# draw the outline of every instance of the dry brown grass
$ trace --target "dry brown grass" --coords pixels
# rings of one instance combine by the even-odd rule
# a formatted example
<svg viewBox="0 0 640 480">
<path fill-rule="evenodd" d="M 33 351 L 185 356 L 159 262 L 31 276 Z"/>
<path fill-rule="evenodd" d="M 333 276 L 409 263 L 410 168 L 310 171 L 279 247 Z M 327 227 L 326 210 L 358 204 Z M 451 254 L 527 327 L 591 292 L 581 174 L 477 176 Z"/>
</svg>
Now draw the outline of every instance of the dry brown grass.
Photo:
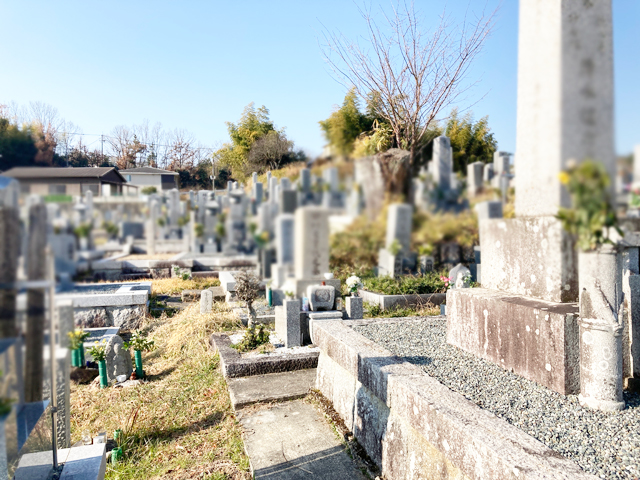
<svg viewBox="0 0 640 480">
<path fill-rule="evenodd" d="M 202 278 L 198 277 L 188 280 L 184 280 L 178 277 L 170 278 L 153 280 L 152 287 L 152 294 L 169 295 L 181 294 L 184 289 L 193 289 L 202 290 L 214 286 L 220 286 L 220 280 L 214 277 Z"/>
<path fill-rule="evenodd" d="M 106 479 L 250 479 L 248 459 L 244 453 L 240 427 L 231 408 L 225 381 L 220 372 L 218 355 L 213 355 L 208 345 L 209 337 L 212 332 L 239 327 L 238 318 L 223 304 L 215 304 L 212 314 L 200 315 L 198 303 L 194 303 L 172 318 L 148 319 L 145 328 L 159 348 L 144 354 L 144 365 L 149 381 L 137 387 L 122 389 L 107 388 L 102 390 L 94 386 L 72 386 L 71 400 L 72 441 L 78 441 L 83 430 L 89 430 L 94 434 L 105 429 L 110 437 L 116 428 L 125 428 L 124 460 L 116 465 L 108 465 Z M 126 427 L 136 415 L 131 428 Z"/>
</svg>

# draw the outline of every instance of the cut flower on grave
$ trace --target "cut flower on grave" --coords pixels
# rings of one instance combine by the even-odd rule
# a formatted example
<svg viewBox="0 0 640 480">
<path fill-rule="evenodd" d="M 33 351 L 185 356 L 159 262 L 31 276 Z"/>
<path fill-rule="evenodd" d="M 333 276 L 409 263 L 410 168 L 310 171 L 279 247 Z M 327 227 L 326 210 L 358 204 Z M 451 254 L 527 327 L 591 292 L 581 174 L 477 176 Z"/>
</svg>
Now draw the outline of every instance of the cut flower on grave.
<svg viewBox="0 0 640 480">
<path fill-rule="evenodd" d="M 359 276 L 353 275 L 349 277 L 348 277 L 345 282 L 348 287 L 350 292 L 353 296 L 357 296 L 358 290 L 358 289 L 363 287 L 363 285 L 362 281 Z"/>
</svg>

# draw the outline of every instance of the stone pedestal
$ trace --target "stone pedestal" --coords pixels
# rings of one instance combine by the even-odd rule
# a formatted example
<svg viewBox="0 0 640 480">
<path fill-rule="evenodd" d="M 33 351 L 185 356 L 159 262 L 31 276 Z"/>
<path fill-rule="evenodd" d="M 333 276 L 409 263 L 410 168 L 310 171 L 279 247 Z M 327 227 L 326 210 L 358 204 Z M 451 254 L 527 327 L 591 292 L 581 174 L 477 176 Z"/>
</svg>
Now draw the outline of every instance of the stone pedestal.
<svg viewBox="0 0 640 480">
<path fill-rule="evenodd" d="M 577 304 L 557 303 L 481 288 L 451 289 L 447 291 L 447 343 L 455 346 L 565 395 L 578 393 L 580 381 L 578 311 Z"/>
<path fill-rule="evenodd" d="M 286 348 L 301 346 L 301 325 L 300 318 L 301 304 L 300 300 L 290 300 L 284 299 L 281 306 L 275 306 L 275 328 L 278 335 L 284 342 Z"/>
<path fill-rule="evenodd" d="M 348 296 L 345 301 L 346 305 L 346 315 L 347 319 L 352 320 L 357 320 L 363 318 L 363 298 L 361 297 Z"/>
<path fill-rule="evenodd" d="M 553 217 L 533 217 L 529 218 L 497 219 L 480 221 L 480 235 L 482 255 L 485 260 L 482 270 L 482 287 L 533 297 L 552 302 L 577 302 L 578 296 L 577 258 L 571 237 L 563 230 L 560 222 Z"/>
</svg>

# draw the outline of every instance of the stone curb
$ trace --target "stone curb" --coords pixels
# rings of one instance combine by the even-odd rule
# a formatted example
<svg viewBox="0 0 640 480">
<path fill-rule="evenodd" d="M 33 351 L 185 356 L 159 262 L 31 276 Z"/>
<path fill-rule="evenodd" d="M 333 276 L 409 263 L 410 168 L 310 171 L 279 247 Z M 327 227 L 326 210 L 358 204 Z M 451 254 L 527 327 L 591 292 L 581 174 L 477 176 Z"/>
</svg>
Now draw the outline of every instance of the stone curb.
<svg viewBox="0 0 640 480">
<path fill-rule="evenodd" d="M 353 418 L 345 418 L 348 427 L 352 429 L 371 457 L 391 479 L 397 477 L 389 468 L 395 469 L 393 459 L 389 459 L 392 444 L 407 454 L 407 450 L 419 450 L 413 454 L 427 455 L 435 449 L 437 453 L 470 478 L 495 480 L 506 478 L 531 479 L 555 478 L 560 479 L 594 479 L 598 478 L 582 471 L 577 465 L 514 426 L 477 406 L 459 394 L 450 390 L 416 366 L 404 361 L 351 329 L 349 325 L 363 322 L 328 321 L 315 325 L 314 335 L 321 352 L 320 364 L 324 364 L 326 357 L 336 363 L 355 379 L 356 383 L 373 393 L 384 404 L 367 403 L 367 409 L 362 411 L 360 403 L 367 392 L 354 393 L 352 403 L 358 404 L 351 409 Z M 317 381 L 319 389 L 331 399 L 335 380 L 319 366 Z M 401 431 L 400 424 L 406 424 L 421 437 L 420 446 L 425 442 L 431 447 L 426 449 L 409 442 L 410 435 Z M 370 431 L 375 425 L 383 432 Z M 344 418 L 350 413 L 338 410 Z"/>
<path fill-rule="evenodd" d="M 311 352 L 307 354 L 287 355 L 276 355 L 260 358 L 242 359 L 241 354 L 229 346 L 231 343 L 228 334 L 213 333 L 210 338 L 210 344 L 214 351 L 219 353 L 222 371 L 225 378 L 232 378 L 283 372 L 313 368 L 317 368 L 319 352 Z"/>
<path fill-rule="evenodd" d="M 148 300 L 148 293 L 145 291 L 136 291 L 133 292 L 106 294 L 76 295 L 78 294 L 61 294 L 56 297 L 59 299 L 72 299 L 75 308 L 86 307 L 111 307 L 137 305 L 145 305 Z"/>
<path fill-rule="evenodd" d="M 386 310 L 397 307 L 417 306 L 415 305 L 430 303 L 436 306 L 440 305 L 446 302 L 446 293 L 421 294 L 399 295 L 386 295 L 360 289 L 359 293 L 364 302 L 372 303 L 380 306 L 381 310 Z"/>
</svg>

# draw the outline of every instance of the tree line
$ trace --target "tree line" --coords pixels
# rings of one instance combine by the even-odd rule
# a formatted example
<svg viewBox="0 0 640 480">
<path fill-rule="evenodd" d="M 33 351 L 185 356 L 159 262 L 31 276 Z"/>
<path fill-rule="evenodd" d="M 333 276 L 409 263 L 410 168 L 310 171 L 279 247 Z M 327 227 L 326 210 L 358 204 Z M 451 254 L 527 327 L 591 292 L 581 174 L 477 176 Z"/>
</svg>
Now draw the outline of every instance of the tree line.
<svg viewBox="0 0 640 480">
<path fill-rule="evenodd" d="M 238 123 L 227 122 L 230 141 L 217 148 L 202 146 L 190 132 L 183 129 L 165 130 L 160 123 L 151 124 L 148 120 L 133 126 L 119 125 L 106 135 L 94 136 L 89 146 L 80 127 L 62 118 L 56 108 L 43 102 L 33 102 L 23 106 L 13 102 L 7 105 L 0 104 L 0 170 L 23 166 L 83 167 L 94 166 L 116 166 L 119 170 L 147 166 L 179 172 L 182 187 L 211 188 L 211 176 L 215 174 L 216 188 L 223 188 L 228 180 L 242 180 L 255 170 L 260 173 L 279 168 L 288 163 L 306 160 L 304 152 L 294 150 L 294 143 L 286 137 L 284 129 L 277 129 L 265 106 L 255 108 L 253 102 L 246 106 Z"/>
</svg>

